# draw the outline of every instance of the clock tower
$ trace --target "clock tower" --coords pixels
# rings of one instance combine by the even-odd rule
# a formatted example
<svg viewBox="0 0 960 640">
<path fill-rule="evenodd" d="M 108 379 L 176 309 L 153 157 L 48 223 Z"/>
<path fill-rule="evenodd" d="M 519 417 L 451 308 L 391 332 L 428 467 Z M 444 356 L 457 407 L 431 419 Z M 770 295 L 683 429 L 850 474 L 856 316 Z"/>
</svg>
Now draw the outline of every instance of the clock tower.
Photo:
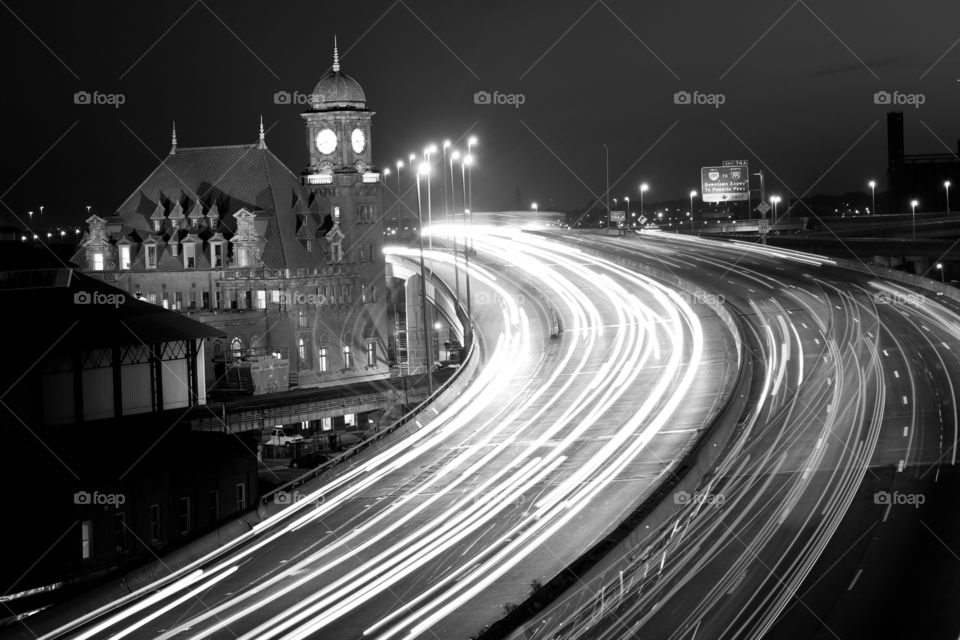
<svg viewBox="0 0 960 640">
<path fill-rule="evenodd" d="M 310 109 L 301 114 L 306 123 L 306 131 L 309 154 L 309 165 L 303 170 L 304 181 L 306 185 L 330 184 L 334 173 L 356 173 L 361 175 L 373 173 L 371 146 L 371 121 L 374 113 L 366 108 L 365 94 L 359 84 L 349 76 L 341 72 L 338 50 L 334 41 L 332 70 L 318 82 L 310 96 Z"/>
</svg>

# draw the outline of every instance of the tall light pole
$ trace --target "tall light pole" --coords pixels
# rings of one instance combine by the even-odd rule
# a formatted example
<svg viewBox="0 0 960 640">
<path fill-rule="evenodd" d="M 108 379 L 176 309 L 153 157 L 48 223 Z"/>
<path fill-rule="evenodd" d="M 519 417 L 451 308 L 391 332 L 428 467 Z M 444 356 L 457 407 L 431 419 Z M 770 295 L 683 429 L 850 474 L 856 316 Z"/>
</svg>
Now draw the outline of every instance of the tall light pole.
<svg viewBox="0 0 960 640">
<path fill-rule="evenodd" d="M 947 213 L 950 213 L 950 208 L 949 191 L 951 184 L 949 180 L 944 182 L 944 186 L 946 194 L 946 209 Z M 42 213 L 42 206 L 41 211 Z"/>
<path fill-rule="evenodd" d="M 400 179 L 401 170 L 404 166 L 404 162 L 401 160 L 397 160 L 395 164 L 397 176 L 397 205 L 399 210 L 398 213 L 398 234 L 402 234 L 403 228 L 402 220 L 403 218 L 403 206 L 401 200 L 401 195 L 402 189 Z"/>
<path fill-rule="evenodd" d="M 643 217 L 644 215 L 644 193 L 650 189 L 647 183 L 641 183 L 639 187 L 640 195 L 640 216 Z"/>
<path fill-rule="evenodd" d="M 629 196 L 624 196 L 624 200 L 626 204 L 626 208 L 624 224 L 625 227 L 629 226 L 630 214 L 630 200 Z"/>
<path fill-rule="evenodd" d="M 770 200 L 773 206 L 773 218 L 776 222 L 777 214 L 777 205 L 781 202 L 781 198 L 777 195 L 772 195 Z"/>
<path fill-rule="evenodd" d="M 607 213 L 607 221 L 608 229 L 612 226 L 611 217 L 609 186 L 609 152 L 608 145 L 604 143 L 603 147 L 605 158 L 605 202 Z"/>
<path fill-rule="evenodd" d="M 871 190 L 871 214 L 876 214 L 875 196 L 876 180 L 871 180 L 867 183 Z"/>
<path fill-rule="evenodd" d="M 426 282 L 424 258 L 422 235 L 423 231 L 422 214 L 422 202 L 420 184 L 420 176 L 425 175 L 429 178 L 430 166 L 426 163 L 420 163 L 416 175 L 418 214 L 420 230 L 418 237 L 420 268 L 421 281 L 420 286 L 421 307 L 426 369 L 427 373 L 429 393 L 432 397 L 433 391 L 432 368 L 432 359 L 430 351 L 429 320 L 427 315 L 426 292 Z"/>
<path fill-rule="evenodd" d="M 916 208 L 919 203 L 917 199 L 912 199 L 910 203 L 912 210 L 912 234 L 914 241 L 916 238 L 916 229 L 915 225 L 916 221 Z"/>
<path fill-rule="evenodd" d="M 456 200 L 456 194 L 454 174 L 454 162 L 462 157 L 459 151 L 455 149 L 450 153 L 449 167 L 451 194 L 451 205 L 452 209 L 451 213 L 455 222 Z M 458 233 L 456 225 L 455 230 L 452 235 L 453 245 L 453 254 L 455 277 L 455 297 L 458 309 L 460 305 L 460 294 L 459 273 L 458 258 L 457 254 L 458 248 L 457 233 Z"/>
<path fill-rule="evenodd" d="M 426 174 L 427 188 L 427 207 L 428 225 L 432 225 L 432 197 L 431 180 L 432 168 L 430 155 L 436 153 L 437 149 L 436 144 L 431 144 L 424 149 L 424 156 L 428 169 Z M 428 239 L 428 249 L 432 252 L 432 234 Z"/>
<path fill-rule="evenodd" d="M 941 263 L 937 263 L 936 268 L 940 273 L 941 277 L 941 282 L 945 284 L 945 280 L 943 268 L 943 264 Z"/>
<path fill-rule="evenodd" d="M 695 197 L 697 196 L 697 192 L 695 190 L 691 190 L 689 194 L 690 200 L 690 210 L 689 214 L 691 219 L 691 231 L 694 227 L 693 202 Z"/>
<path fill-rule="evenodd" d="M 443 172 L 443 215 L 444 223 L 448 222 L 449 212 L 447 204 L 447 174 L 445 170 Z M 441 167 L 445 167 L 447 163 L 447 151 L 451 144 L 451 140 L 447 139 L 442 142 L 443 163 Z"/>
<path fill-rule="evenodd" d="M 461 164 L 461 174 L 463 185 L 465 211 L 464 209 L 465 217 L 469 215 L 468 225 L 466 237 L 464 242 L 467 298 L 467 305 L 468 325 L 467 334 L 472 345 L 472 306 L 471 283 L 469 261 L 470 253 L 472 249 L 472 213 L 471 202 L 472 198 L 470 181 L 467 177 L 469 173 L 466 168 L 472 168 L 474 160 L 473 154 L 468 152 Z M 476 139 L 471 137 L 468 143 L 468 149 L 471 148 Z"/>
</svg>

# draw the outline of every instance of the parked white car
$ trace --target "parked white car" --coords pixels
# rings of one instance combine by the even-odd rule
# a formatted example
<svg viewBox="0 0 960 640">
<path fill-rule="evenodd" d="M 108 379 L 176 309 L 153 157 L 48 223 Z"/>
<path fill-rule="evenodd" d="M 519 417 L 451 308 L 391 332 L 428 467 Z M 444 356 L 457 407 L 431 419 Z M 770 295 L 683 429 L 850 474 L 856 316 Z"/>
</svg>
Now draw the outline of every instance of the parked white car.
<svg viewBox="0 0 960 640">
<path fill-rule="evenodd" d="M 263 443 L 267 445 L 280 446 L 285 446 L 290 444 L 302 442 L 304 438 L 300 435 L 288 436 L 281 427 L 276 427 L 271 430 L 269 437 Z"/>
</svg>

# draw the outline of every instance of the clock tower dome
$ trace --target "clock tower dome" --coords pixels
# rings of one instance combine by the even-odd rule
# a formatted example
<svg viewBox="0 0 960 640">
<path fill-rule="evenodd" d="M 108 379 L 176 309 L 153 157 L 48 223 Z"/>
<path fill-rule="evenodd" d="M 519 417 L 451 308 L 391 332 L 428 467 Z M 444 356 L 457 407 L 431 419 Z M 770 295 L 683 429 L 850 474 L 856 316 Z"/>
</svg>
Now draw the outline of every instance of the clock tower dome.
<svg viewBox="0 0 960 640">
<path fill-rule="evenodd" d="M 330 184 L 334 173 L 358 173 L 362 175 L 372 171 L 371 134 L 371 122 L 374 112 L 367 109 L 365 95 L 359 84 L 351 77 L 341 72 L 338 50 L 334 40 L 332 70 L 318 82 L 310 95 L 310 108 L 301 114 L 306 123 L 306 131 L 310 162 L 303 172 L 305 184 Z"/>
</svg>

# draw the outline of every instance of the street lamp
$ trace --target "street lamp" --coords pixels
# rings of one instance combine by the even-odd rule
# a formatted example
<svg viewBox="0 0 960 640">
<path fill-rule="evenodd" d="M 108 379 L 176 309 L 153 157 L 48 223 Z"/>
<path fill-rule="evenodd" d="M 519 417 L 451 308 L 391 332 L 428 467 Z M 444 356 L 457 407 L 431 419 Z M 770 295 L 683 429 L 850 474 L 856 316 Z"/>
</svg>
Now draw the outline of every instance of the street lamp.
<svg viewBox="0 0 960 640">
<path fill-rule="evenodd" d="M 877 184 L 875 180 L 871 180 L 867 183 L 871 190 L 871 214 L 876 214 L 875 197 L 875 189 Z"/>
<path fill-rule="evenodd" d="M 472 250 L 472 237 L 470 233 L 472 229 L 472 185 L 467 168 L 472 168 L 474 161 L 472 153 L 468 152 L 463 158 L 461 165 L 461 175 L 464 198 L 464 216 L 468 226 L 467 233 L 464 243 L 466 279 L 467 311 L 467 328 L 468 342 L 472 344 L 472 307 L 471 284 L 469 261 L 469 257 Z M 471 136 L 468 142 L 468 150 L 476 143 L 476 138 Z"/>
<path fill-rule="evenodd" d="M 916 219 L 915 215 L 916 213 L 916 208 L 919 203 L 917 199 L 912 199 L 910 203 L 912 210 L 912 234 L 914 241 L 916 238 L 916 229 L 915 225 Z"/>
<path fill-rule="evenodd" d="M 691 219 L 691 231 L 694 227 L 693 208 L 693 200 L 697 195 L 697 191 L 691 190 L 689 194 L 690 200 L 690 207 L 689 216 Z"/>
<path fill-rule="evenodd" d="M 538 203 L 536 202 L 532 202 L 531 205 L 531 210 L 536 211 L 538 211 Z"/>
<path fill-rule="evenodd" d="M 456 192 L 454 174 L 454 162 L 461 158 L 461 154 L 459 150 L 455 149 L 450 154 L 449 166 L 451 195 L 451 214 L 456 221 L 455 210 L 456 212 Z M 453 249 L 455 284 L 455 298 L 458 310 L 460 306 L 460 289 L 459 266 L 457 254 L 458 248 L 457 231 L 452 234 Z"/>
<path fill-rule="evenodd" d="M 950 213 L 949 189 L 951 185 L 951 183 L 949 180 L 944 182 L 944 186 L 946 194 L 946 209 L 947 213 Z M 42 206 L 41 209 L 42 211 Z"/>
<path fill-rule="evenodd" d="M 646 183 L 641 183 L 639 187 L 640 195 L 640 212 L 641 218 L 644 214 L 644 193 L 649 190 L 649 185 Z"/>
<path fill-rule="evenodd" d="M 443 173 L 443 216 L 444 222 L 447 222 L 449 215 L 447 189 L 447 175 L 445 170 L 443 170 L 447 162 L 447 151 L 450 147 L 452 143 L 449 139 L 445 139 L 442 144 L 443 163 L 441 169 Z"/>
<path fill-rule="evenodd" d="M 777 213 L 777 206 L 781 201 L 781 197 L 776 195 L 772 195 L 770 199 L 773 206 L 773 217 L 776 221 Z"/>
<path fill-rule="evenodd" d="M 629 221 L 630 215 L 630 200 L 629 196 L 624 196 L 624 200 L 626 204 L 625 225 L 626 227 L 626 223 Z"/>
<path fill-rule="evenodd" d="M 426 299 L 426 281 L 422 235 L 423 231 L 422 214 L 422 203 L 420 181 L 422 175 L 429 178 L 430 170 L 430 165 L 425 162 L 418 166 L 416 177 L 418 213 L 420 231 L 417 235 L 418 239 L 421 281 L 420 286 L 420 293 L 425 359 L 424 363 L 427 371 L 429 395 L 433 395 L 432 361 L 430 350 L 430 343 Z"/>
<path fill-rule="evenodd" d="M 943 264 L 941 263 L 937 263 L 936 268 L 940 273 L 942 283 L 945 283 L 943 268 Z"/>
</svg>

